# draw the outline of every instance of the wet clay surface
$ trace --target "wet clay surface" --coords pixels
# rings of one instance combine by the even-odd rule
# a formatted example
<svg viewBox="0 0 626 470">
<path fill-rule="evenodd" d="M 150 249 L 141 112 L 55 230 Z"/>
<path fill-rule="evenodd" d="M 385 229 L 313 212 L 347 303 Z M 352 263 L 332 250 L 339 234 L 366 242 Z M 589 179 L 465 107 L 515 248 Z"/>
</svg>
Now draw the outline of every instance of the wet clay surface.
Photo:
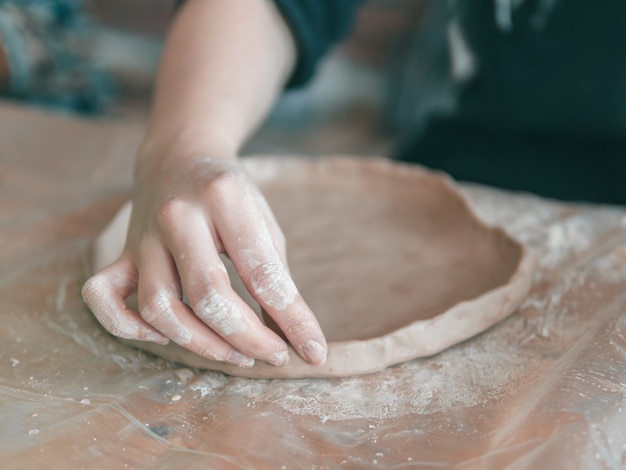
<svg viewBox="0 0 626 470">
<path fill-rule="evenodd" d="M 219 372 L 204 372 L 160 359 L 118 342 L 101 329 L 80 300 L 79 290 L 86 277 L 90 244 L 128 195 L 132 154 L 142 132 L 138 125 L 81 122 L 2 106 L 0 136 L 0 316 L 0 459 L 3 468 L 255 468 L 526 468 L 616 469 L 626 463 L 626 315 L 626 213 L 625 209 L 563 205 L 527 196 L 469 187 L 464 189 L 481 218 L 500 225 L 529 249 L 539 262 L 530 294 L 515 314 L 476 337 L 432 357 L 412 361 L 367 376 L 338 379 L 264 380 L 229 377 Z"/>
</svg>

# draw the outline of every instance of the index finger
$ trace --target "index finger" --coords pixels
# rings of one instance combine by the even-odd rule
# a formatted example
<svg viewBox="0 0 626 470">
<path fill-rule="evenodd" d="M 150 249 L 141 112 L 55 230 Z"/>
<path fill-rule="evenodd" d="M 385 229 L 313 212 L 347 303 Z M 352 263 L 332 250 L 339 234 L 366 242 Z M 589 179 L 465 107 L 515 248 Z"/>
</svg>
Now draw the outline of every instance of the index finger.
<svg viewBox="0 0 626 470">
<path fill-rule="evenodd" d="M 275 322 L 299 355 L 312 364 L 318 365 L 325 362 L 327 353 L 327 344 L 322 331 L 314 315 L 300 294 L 272 239 L 266 218 L 252 205 L 248 205 L 244 208 L 238 207 L 240 214 L 236 217 L 229 216 L 228 204 L 218 205 L 219 209 L 215 215 L 215 222 L 218 230 L 223 227 L 225 232 L 219 234 L 227 252 L 245 285 L 254 298 Z M 249 227 L 255 227 L 257 231 L 252 231 Z"/>
</svg>

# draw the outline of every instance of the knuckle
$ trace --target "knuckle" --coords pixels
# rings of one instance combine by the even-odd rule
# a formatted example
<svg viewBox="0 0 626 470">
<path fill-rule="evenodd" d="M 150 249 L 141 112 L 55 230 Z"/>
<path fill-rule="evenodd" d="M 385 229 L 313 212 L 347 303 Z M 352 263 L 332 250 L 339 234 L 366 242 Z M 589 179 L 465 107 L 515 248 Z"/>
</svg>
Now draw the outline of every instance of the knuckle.
<svg viewBox="0 0 626 470">
<path fill-rule="evenodd" d="M 172 307 L 170 298 L 166 295 L 162 293 L 156 293 L 150 297 L 140 310 L 140 315 L 143 320 L 154 326 L 161 325 L 167 322 L 173 317 L 172 312 Z"/>
<path fill-rule="evenodd" d="M 280 282 L 282 266 L 276 261 L 270 261 L 252 268 L 249 273 L 250 282 L 254 287 L 255 289 L 261 289 L 265 291 L 270 290 L 275 290 Z"/>
<path fill-rule="evenodd" d="M 278 310 L 283 310 L 293 303 L 297 295 L 297 288 L 280 260 L 276 259 L 256 266 L 251 269 L 249 273 L 249 283 L 255 295 L 269 306 Z"/>
<path fill-rule="evenodd" d="M 156 211 L 156 218 L 157 224 L 161 227 L 169 227 L 177 223 L 180 217 L 180 214 L 183 208 L 184 204 L 183 202 L 177 199 L 172 198 L 162 202 L 158 207 Z"/>
<path fill-rule="evenodd" d="M 287 310 L 283 312 L 279 312 L 274 316 L 274 320 L 285 335 L 291 340 L 299 341 L 305 338 L 315 338 L 323 335 L 316 318 L 301 298 Z"/>
<path fill-rule="evenodd" d="M 216 199 L 225 203 L 233 199 L 233 194 L 241 195 L 246 187 L 242 175 L 228 170 L 224 169 L 216 172 L 206 184 L 205 187 L 205 195 L 210 199 Z"/>
<path fill-rule="evenodd" d="M 311 322 L 305 318 L 297 317 L 292 319 L 284 326 L 283 331 L 287 337 L 291 338 L 296 337 L 307 336 L 311 332 L 312 326 Z"/>
<path fill-rule="evenodd" d="M 210 289 L 206 295 L 198 302 L 194 310 L 197 316 L 221 336 L 228 336 L 243 331 L 246 327 L 242 313 L 233 302 L 213 289 Z"/>
<path fill-rule="evenodd" d="M 233 170 L 226 168 L 216 169 L 209 182 L 209 186 L 217 190 L 223 187 L 228 188 L 235 184 L 239 183 L 241 180 L 241 175 Z"/>
</svg>

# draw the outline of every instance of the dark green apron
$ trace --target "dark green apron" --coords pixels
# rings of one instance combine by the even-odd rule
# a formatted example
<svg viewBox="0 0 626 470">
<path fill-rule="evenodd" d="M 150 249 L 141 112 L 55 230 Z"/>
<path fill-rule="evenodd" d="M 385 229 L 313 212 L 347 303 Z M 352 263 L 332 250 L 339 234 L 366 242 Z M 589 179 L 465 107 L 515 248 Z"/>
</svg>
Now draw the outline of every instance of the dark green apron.
<svg viewBox="0 0 626 470">
<path fill-rule="evenodd" d="M 444 170 L 457 178 L 515 190 L 524 190 L 555 198 L 626 204 L 626 0 L 525 0 L 503 20 L 496 0 L 456 0 L 453 4 L 454 14 L 477 64 L 477 73 L 458 89 L 458 105 L 454 113 L 434 115 L 420 135 L 401 149 L 398 158 Z"/>
</svg>

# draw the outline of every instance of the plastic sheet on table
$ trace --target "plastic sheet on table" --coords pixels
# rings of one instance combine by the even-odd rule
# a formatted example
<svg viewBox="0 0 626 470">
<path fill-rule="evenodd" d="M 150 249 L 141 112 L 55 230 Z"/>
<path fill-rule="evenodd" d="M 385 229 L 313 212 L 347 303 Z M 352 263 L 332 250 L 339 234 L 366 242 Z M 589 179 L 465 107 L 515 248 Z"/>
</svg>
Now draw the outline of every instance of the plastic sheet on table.
<svg viewBox="0 0 626 470">
<path fill-rule="evenodd" d="M 2 153 L 0 277 L 0 460 L 2 468 L 430 468 L 561 468 L 584 469 L 623 468 L 626 457 L 626 211 L 614 208 L 573 206 L 476 187 L 465 187 L 480 216 L 502 225 L 533 251 L 539 262 L 531 294 L 514 315 L 475 338 L 432 357 L 409 362 L 372 375 L 342 379 L 258 380 L 229 377 L 220 373 L 191 369 L 153 357 L 118 342 L 100 327 L 81 301 L 80 288 L 86 277 L 90 242 L 124 199 L 130 162 L 126 150 L 140 134 L 128 128 L 54 120 L 54 130 L 44 131 L 51 117 L 13 113 L 14 131 L 39 133 L 39 143 L 20 143 L 8 137 L 21 154 Z M 64 139 L 70 132 L 82 139 Z"/>
</svg>

